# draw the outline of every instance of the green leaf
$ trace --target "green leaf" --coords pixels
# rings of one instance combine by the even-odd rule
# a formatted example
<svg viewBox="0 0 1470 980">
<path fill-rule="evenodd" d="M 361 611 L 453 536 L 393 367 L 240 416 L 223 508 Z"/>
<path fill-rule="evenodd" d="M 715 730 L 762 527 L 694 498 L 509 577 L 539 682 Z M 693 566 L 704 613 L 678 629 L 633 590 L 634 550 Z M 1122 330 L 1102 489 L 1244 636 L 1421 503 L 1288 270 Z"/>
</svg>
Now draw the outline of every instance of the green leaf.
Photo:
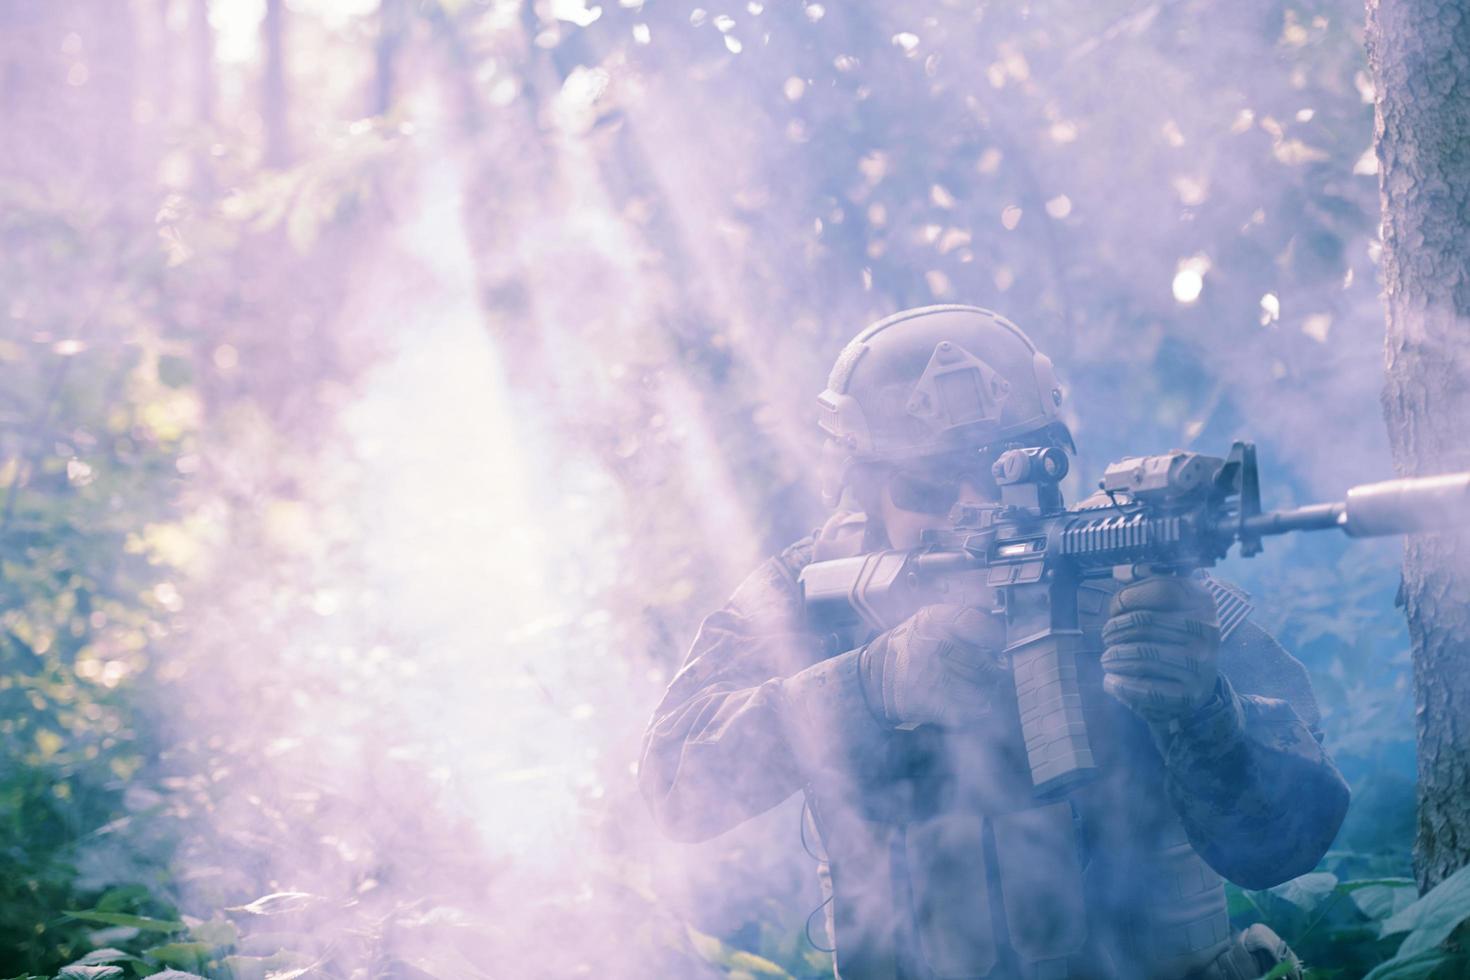
<svg viewBox="0 0 1470 980">
<path fill-rule="evenodd" d="M 122 968 L 110 965 L 80 965 L 74 964 L 62 968 L 57 975 L 58 980 L 121 980 L 124 976 Z"/>
<path fill-rule="evenodd" d="M 1411 880 L 1402 879 L 1379 882 L 1352 882 L 1353 887 L 1344 886 L 1343 890 L 1349 893 L 1352 900 L 1362 914 L 1372 920 L 1386 920 L 1411 906 L 1417 900 L 1417 888 Z"/>
<path fill-rule="evenodd" d="M 198 942 L 207 943 L 214 947 L 223 947 L 232 946 L 239 940 L 239 932 L 235 924 L 222 920 L 217 919 L 194 924 L 189 927 L 189 936 Z"/>
<path fill-rule="evenodd" d="M 208 979 L 195 974 L 175 969 L 167 969 L 151 975 L 151 980 L 206 980 Z"/>
<path fill-rule="evenodd" d="M 224 957 L 221 962 L 234 980 L 281 980 L 286 977 L 300 975 L 316 960 L 308 955 L 291 951 L 281 951 L 268 956 L 256 956 L 234 955 Z"/>
<path fill-rule="evenodd" d="M 1410 955 L 1398 955 L 1376 967 L 1364 977 L 1364 980 L 1427 980 L 1437 968 L 1449 961 L 1452 955 L 1443 949 L 1432 948 Z"/>
<path fill-rule="evenodd" d="M 211 944 L 200 942 L 174 942 L 150 948 L 144 951 L 145 956 L 169 966 L 196 966 L 209 959 L 214 949 Z"/>
<path fill-rule="evenodd" d="M 109 913 L 125 911 L 130 905 L 151 898 L 151 894 L 146 887 L 136 884 L 113 887 L 103 894 L 96 904 L 96 911 Z"/>
<path fill-rule="evenodd" d="M 1364 945 L 1370 947 L 1375 946 L 1381 942 L 1377 932 L 1377 923 L 1362 922 L 1345 925 L 1341 924 L 1328 927 L 1319 937 L 1332 946 L 1345 947 L 1349 945 Z M 1380 961 L 1382 956 L 1373 958 L 1373 963 Z M 1354 911 L 1351 915 L 1356 917 L 1361 915 Z M 1372 963 L 1363 964 L 1365 968 Z"/>
<path fill-rule="evenodd" d="M 1331 873 L 1316 872 L 1303 875 L 1269 889 L 1271 893 L 1283 899 L 1309 915 L 1336 890 L 1338 883 L 1337 877 Z"/>
<path fill-rule="evenodd" d="M 84 911 L 69 910 L 62 913 L 68 917 L 80 921 L 105 925 L 129 927 L 149 932 L 173 933 L 185 931 L 188 927 L 180 921 L 164 920 L 130 914 L 92 910 Z"/>
<path fill-rule="evenodd" d="M 1226 885 L 1227 905 L 1227 911 L 1232 920 L 1259 916 L 1260 910 L 1248 893 L 1228 881 Z"/>
<path fill-rule="evenodd" d="M 1304 875 L 1269 889 L 1242 893 L 1258 911 L 1261 919 L 1289 942 L 1298 935 L 1311 928 L 1321 913 L 1326 910 L 1326 903 L 1333 899 L 1337 890 L 1337 878 L 1329 873 L 1318 872 Z M 1232 908 L 1231 914 L 1242 920 L 1241 910 Z"/>
<path fill-rule="evenodd" d="M 1461 922 L 1470 917 L 1470 866 L 1466 866 L 1442 881 L 1422 897 L 1383 923 L 1380 935 L 1387 936 L 1400 932 L 1412 930 L 1401 946 L 1395 959 L 1411 956 L 1416 953 L 1439 946 Z"/>
<path fill-rule="evenodd" d="M 748 975 L 776 977 L 792 980 L 791 975 L 778 965 L 756 954 L 734 949 L 717 938 L 685 925 L 691 942 L 700 955 L 712 964 Z"/>
<path fill-rule="evenodd" d="M 116 943 L 128 942 L 136 938 L 141 933 L 137 928 L 122 926 L 111 926 L 93 930 L 88 933 L 87 939 L 90 944 L 101 948 Z"/>
<path fill-rule="evenodd" d="M 1380 877 L 1373 878 L 1346 880 L 1339 883 L 1339 889 L 1345 893 L 1350 893 L 1358 890 L 1375 886 L 1404 887 L 1416 888 L 1415 882 L 1411 879 L 1404 877 Z"/>
<path fill-rule="evenodd" d="M 759 976 L 771 976 L 781 978 L 790 978 L 790 974 L 778 965 L 771 961 L 759 955 L 745 951 L 735 950 L 730 954 L 727 966 L 735 970 L 739 970 Z"/>
<path fill-rule="evenodd" d="M 244 906 L 229 907 L 224 911 L 241 912 L 262 916 L 285 914 L 300 911 L 326 900 L 313 894 L 300 892 L 280 892 L 264 896 Z"/>
<path fill-rule="evenodd" d="M 108 964 L 135 959 L 130 953 L 114 948 L 108 947 L 89 952 L 70 965 L 91 965 Z"/>
</svg>

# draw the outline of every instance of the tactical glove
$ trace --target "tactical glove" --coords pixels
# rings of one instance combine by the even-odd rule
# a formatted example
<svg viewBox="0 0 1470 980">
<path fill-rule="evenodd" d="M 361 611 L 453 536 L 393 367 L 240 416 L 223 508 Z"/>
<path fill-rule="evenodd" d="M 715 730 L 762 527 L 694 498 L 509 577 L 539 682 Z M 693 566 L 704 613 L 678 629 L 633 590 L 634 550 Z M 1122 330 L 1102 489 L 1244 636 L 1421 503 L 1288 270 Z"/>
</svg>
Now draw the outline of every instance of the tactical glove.
<svg viewBox="0 0 1470 980">
<path fill-rule="evenodd" d="M 1105 690 L 1145 720 L 1158 725 L 1187 719 L 1207 702 L 1215 688 L 1220 634 L 1213 597 L 1198 580 L 1169 576 L 1151 576 L 1126 585 L 1115 594 L 1102 634 L 1105 650 L 1101 659 Z"/>
<path fill-rule="evenodd" d="M 873 714 L 891 728 L 925 723 L 957 728 L 979 720 L 988 714 L 1007 671 L 997 653 L 1004 647 L 1004 625 L 997 616 L 972 608 L 954 605 L 925 606 L 903 623 L 873 640 L 862 652 L 860 661 L 863 690 Z"/>
</svg>

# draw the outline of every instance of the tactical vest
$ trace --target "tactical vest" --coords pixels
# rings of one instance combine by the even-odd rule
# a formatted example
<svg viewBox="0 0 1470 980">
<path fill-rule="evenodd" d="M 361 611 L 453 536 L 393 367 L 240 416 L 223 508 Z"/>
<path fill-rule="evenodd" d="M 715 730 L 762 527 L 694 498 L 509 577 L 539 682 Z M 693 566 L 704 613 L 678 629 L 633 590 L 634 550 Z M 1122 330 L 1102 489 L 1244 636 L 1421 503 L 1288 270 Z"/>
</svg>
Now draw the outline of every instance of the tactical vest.
<svg viewBox="0 0 1470 980">
<path fill-rule="evenodd" d="M 1056 802 L 1035 801 L 1014 703 L 1004 706 L 985 729 L 951 733 L 929 726 L 893 733 L 887 751 L 840 784 L 806 786 L 805 832 L 816 839 L 827 937 L 841 980 L 944 980 L 1093 977 L 1186 978 L 1204 969 L 1233 943 L 1222 880 L 1191 847 L 1165 793 L 1163 764 L 1146 726 L 1103 692 L 1100 673 L 1101 631 L 1114 585 L 1104 582 L 1084 586 L 1078 599 L 1086 643 L 1084 705 L 1100 767 L 1098 777 Z M 1217 584 L 1223 625 L 1233 630 L 1249 613 L 1241 594 Z M 832 649 L 854 649 L 869 637 L 837 636 Z"/>
</svg>

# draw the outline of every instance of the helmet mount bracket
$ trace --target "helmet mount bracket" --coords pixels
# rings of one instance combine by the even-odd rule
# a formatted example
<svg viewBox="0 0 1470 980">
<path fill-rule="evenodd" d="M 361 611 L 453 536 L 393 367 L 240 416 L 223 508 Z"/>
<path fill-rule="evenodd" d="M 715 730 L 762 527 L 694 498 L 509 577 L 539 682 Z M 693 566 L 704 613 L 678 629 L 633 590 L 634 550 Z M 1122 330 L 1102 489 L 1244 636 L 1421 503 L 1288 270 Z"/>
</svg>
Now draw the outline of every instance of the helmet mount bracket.
<svg viewBox="0 0 1470 980">
<path fill-rule="evenodd" d="M 1001 406 L 1010 393 L 1010 384 L 987 363 L 952 341 L 945 340 L 938 343 L 923 373 L 911 391 L 905 407 L 908 414 L 924 422 L 937 434 L 974 422 L 996 422 L 1001 416 Z"/>
</svg>

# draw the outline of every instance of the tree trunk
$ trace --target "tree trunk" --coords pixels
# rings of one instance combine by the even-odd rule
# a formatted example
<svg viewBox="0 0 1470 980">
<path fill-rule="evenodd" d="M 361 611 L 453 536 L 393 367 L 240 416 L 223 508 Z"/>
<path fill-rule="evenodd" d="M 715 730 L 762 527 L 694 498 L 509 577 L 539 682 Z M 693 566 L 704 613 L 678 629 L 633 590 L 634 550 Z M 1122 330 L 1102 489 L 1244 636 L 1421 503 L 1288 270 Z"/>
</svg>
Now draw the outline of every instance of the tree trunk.
<svg viewBox="0 0 1470 980">
<path fill-rule="evenodd" d="M 378 11 L 378 35 L 375 51 L 376 66 L 373 92 L 369 104 L 369 114 L 376 116 L 386 114 L 392 106 L 396 94 L 395 85 L 398 52 L 404 41 L 407 30 L 409 13 L 405 0 L 380 0 Z"/>
<path fill-rule="evenodd" d="M 215 190 L 213 164 L 207 144 L 213 140 L 216 80 L 215 75 L 215 38 L 210 19 L 210 0 L 190 0 L 188 27 L 189 50 L 193 70 L 185 76 L 192 89 L 192 103 L 190 107 L 192 127 L 196 132 L 210 135 L 197 146 L 193 154 L 192 188 L 201 199 L 211 197 Z M 169 41 L 165 33 L 165 45 Z"/>
<path fill-rule="evenodd" d="M 1470 469 L 1470 227 L 1470 0 L 1368 0 L 1367 50 L 1376 90 L 1376 144 L 1383 214 L 1383 272 L 1387 312 L 1385 415 L 1397 468 L 1403 475 Z M 1470 585 L 1469 534 L 1409 538 L 1405 548 L 1402 594 L 1412 644 L 1418 744 L 1419 812 L 1414 867 L 1421 890 L 1429 888 L 1470 861 Z"/>
<path fill-rule="evenodd" d="M 283 0 L 267 0 L 265 14 L 262 24 L 262 37 L 264 56 L 264 66 L 262 84 L 262 115 L 265 133 L 264 161 L 267 166 L 283 168 L 289 161 L 288 110 L 285 79 L 284 28 L 285 13 Z"/>
<path fill-rule="evenodd" d="M 190 13 L 191 48 L 194 61 L 193 88 L 193 121 L 196 126 L 207 131 L 213 125 L 214 99 L 214 35 L 209 19 L 209 0 L 194 0 Z"/>
<path fill-rule="evenodd" d="M 448 57 L 445 66 L 448 81 L 457 99 L 457 111 L 461 128 L 466 135 L 473 136 L 479 131 L 481 123 L 481 109 L 475 83 L 475 56 L 464 36 L 462 24 L 442 6 L 436 5 L 423 11 L 440 43 L 444 45 Z"/>
<path fill-rule="evenodd" d="M 148 8 L 151 12 L 145 61 L 150 64 L 143 76 L 147 79 L 148 98 L 154 107 L 159 125 L 166 131 L 176 123 L 175 113 L 176 97 L 179 85 L 176 75 L 176 59 L 170 23 L 171 0 L 149 0 Z"/>
<path fill-rule="evenodd" d="M 97 36 L 107 39 L 97 53 L 94 87 L 97 91 L 98 123 L 95 130 L 95 153 L 101 169 L 99 184 L 127 188 L 135 177 L 138 126 L 134 119 L 137 97 L 138 39 L 132 4 L 123 0 L 114 0 L 95 7 Z M 115 202 L 120 208 L 128 208 L 137 203 L 128 193 L 122 193 Z"/>
</svg>

